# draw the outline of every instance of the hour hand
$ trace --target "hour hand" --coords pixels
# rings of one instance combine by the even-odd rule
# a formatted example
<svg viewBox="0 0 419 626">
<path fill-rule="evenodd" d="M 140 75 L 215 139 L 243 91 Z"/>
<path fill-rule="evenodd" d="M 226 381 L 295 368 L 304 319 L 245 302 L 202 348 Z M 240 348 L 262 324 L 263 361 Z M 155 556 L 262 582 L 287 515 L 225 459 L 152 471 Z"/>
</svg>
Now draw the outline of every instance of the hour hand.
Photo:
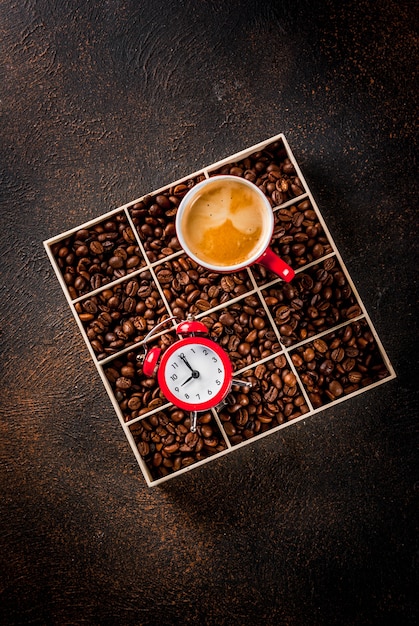
<svg viewBox="0 0 419 626">
<path fill-rule="evenodd" d="M 195 377 L 191 376 L 180 385 L 183 386 Z"/>
</svg>

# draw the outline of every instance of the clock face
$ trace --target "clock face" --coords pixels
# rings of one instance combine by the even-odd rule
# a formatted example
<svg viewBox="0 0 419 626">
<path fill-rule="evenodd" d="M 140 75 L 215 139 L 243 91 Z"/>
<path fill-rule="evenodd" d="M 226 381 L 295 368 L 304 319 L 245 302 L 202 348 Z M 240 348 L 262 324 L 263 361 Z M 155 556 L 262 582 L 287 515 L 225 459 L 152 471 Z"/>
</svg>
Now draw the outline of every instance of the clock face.
<svg viewBox="0 0 419 626">
<path fill-rule="evenodd" d="M 167 398 L 176 405 L 187 410 L 206 410 L 220 403 L 228 392 L 232 378 L 232 367 L 227 355 L 217 344 L 207 338 L 193 337 L 188 337 L 177 342 L 169 347 L 163 354 L 158 373 L 158 379 L 163 392 Z"/>
</svg>

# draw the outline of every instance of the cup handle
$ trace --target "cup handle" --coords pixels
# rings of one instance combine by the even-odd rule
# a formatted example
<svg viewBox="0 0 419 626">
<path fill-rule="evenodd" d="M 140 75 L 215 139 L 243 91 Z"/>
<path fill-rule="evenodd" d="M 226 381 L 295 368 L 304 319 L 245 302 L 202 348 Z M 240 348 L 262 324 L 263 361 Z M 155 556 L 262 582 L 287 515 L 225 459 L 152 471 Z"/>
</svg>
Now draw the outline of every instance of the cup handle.
<svg viewBox="0 0 419 626">
<path fill-rule="evenodd" d="M 286 282 L 290 282 L 294 278 L 295 274 L 294 270 L 284 261 L 278 256 L 268 247 L 262 255 L 258 258 L 256 262 L 262 265 L 268 269 L 282 278 Z"/>
</svg>

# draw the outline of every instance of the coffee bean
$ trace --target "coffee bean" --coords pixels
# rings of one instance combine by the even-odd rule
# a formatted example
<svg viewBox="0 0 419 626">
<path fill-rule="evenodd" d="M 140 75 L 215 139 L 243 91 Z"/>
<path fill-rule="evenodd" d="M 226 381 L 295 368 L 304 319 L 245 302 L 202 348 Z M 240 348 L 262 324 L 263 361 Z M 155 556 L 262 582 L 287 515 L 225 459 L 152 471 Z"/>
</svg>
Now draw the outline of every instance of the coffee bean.
<svg viewBox="0 0 419 626">
<path fill-rule="evenodd" d="M 104 250 L 104 248 L 102 244 L 98 241 L 94 240 L 90 243 L 89 247 L 90 251 L 94 256 L 103 254 Z"/>
<path fill-rule="evenodd" d="M 211 308 L 211 305 L 208 300 L 201 298 L 199 298 L 195 303 L 198 310 L 202 312 L 205 311 L 206 311 Z"/>
<path fill-rule="evenodd" d="M 341 347 L 339 347 L 331 351 L 331 359 L 336 362 L 341 362 L 345 355 L 345 352 L 343 348 Z"/>
<path fill-rule="evenodd" d="M 258 151 L 240 161 L 228 164 L 211 173 L 211 175 L 224 174 L 243 177 L 254 183 L 266 194 L 271 205 L 274 206 L 285 202 L 292 197 L 298 196 L 304 193 L 303 185 L 296 175 L 294 167 L 287 157 L 282 142 L 276 142 L 269 147 L 269 151 Z"/>
<path fill-rule="evenodd" d="M 226 449 L 226 444 L 211 413 L 199 414 L 197 431 L 193 434 L 190 430 L 190 415 L 178 409 L 174 408 L 164 413 L 158 412 L 151 416 L 140 419 L 129 427 L 140 454 L 144 460 L 152 477 L 156 479 L 177 471 L 183 467 L 187 467 Z"/>
<path fill-rule="evenodd" d="M 361 372 L 357 371 L 351 371 L 348 375 L 348 380 L 352 383 L 360 383 L 363 377 Z"/>
<path fill-rule="evenodd" d="M 182 256 L 176 259 L 165 261 L 155 269 L 158 280 L 163 275 L 163 285 L 165 297 L 172 309 L 172 313 L 182 318 L 187 314 L 196 316 L 213 308 L 226 303 L 231 299 L 245 294 L 253 287 L 247 272 L 240 272 L 227 276 L 207 270 L 188 257 Z"/>
<path fill-rule="evenodd" d="M 159 271 L 156 273 L 158 281 L 162 284 L 169 283 L 171 283 L 173 279 L 173 273 L 168 269 L 163 269 Z"/>
<path fill-rule="evenodd" d="M 220 282 L 221 289 L 227 293 L 229 293 L 234 290 L 235 284 L 234 278 L 231 276 L 225 276 L 221 278 L 221 284 Z"/>
<path fill-rule="evenodd" d="M 321 339 L 318 339 L 313 342 L 313 349 L 322 354 L 326 352 L 328 348 L 326 342 Z"/>
<path fill-rule="evenodd" d="M 360 305 L 356 304 L 351 306 L 346 310 L 346 315 L 347 319 L 352 319 L 360 315 L 362 311 L 361 310 Z"/>
<path fill-rule="evenodd" d="M 330 392 L 335 398 L 340 397 L 343 393 L 343 388 L 339 381 L 335 380 L 334 380 L 329 383 L 328 388 Z"/>
<path fill-rule="evenodd" d="M 203 174 L 175 186 L 154 196 L 147 196 L 129 207 L 129 212 L 150 262 L 155 262 L 181 249 L 176 235 L 174 223 L 178 207 L 182 198 L 190 188 L 205 178 Z"/>
<path fill-rule="evenodd" d="M 253 437 L 281 424 L 288 419 L 292 419 L 308 412 L 309 409 L 299 389 L 296 376 L 286 367 L 287 361 L 281 354 L 281 358 L 277 357 L 257 366 L 254 370 L 250 370 L 242 375 L 252 384 L 252 388 L 238 391 L 234 387 L 230 395 L 230 401 L 220 412 L 220 418 L 227 436 L 233 445 Z M 277 364 L 285 368 L 279 370 Z M 283 378 L 288 384 L 283 385 Z"/>
<path fill-rule="evenodd" d="M 264 318 L 256 316 L 256 317 L 253 318 L 253 327 L 258 330 L 265 328 L 266 323 Z"/>
<path fill-rule="evenodd" d="M 303 360 L 306 362 L 310 362 L 314 360 L 315 358 L 315 352 L 313 348 L 309 347 L 307 347 L 304 351 L 302 357 L 303 355 Z"/>
<path fill-rule="evenodd" d="M 264 297 L 274 318 L 282 338 L 282 343 L 287 347 L 329 329 L 359 313 L 360 309 L 355 296 L 351 290 L 347 298 L 342 294 L 343 290 L 339 285 L 346 277 L 335 258 L 330 258 L 297 275 L 290 288 L 289 284 L 278 283 L 271 287 L 262 291 Z"/>
<path fill-rule="evenodd" d="M 326 376 L 330 376 L 330 374 L 334 371 L 335 367 L 335 366 L 334 362 L 330 359 L 326 359 L 320 363 L 319 367 L 319 371 Z"/>
<path fill-rule="evenodd" d="M 264 396 L 264 400 L 269 403 L 270 402 L 275 402 L 278 396 L 279 390 L 275 387 L 271 387 L 265 392 Z"/>
<path fill-rule="evenodd" d="M 98 359 L 102 359 L 110 355 L 114 354 L 140 340 L 157 324 L 169 316 L 160 294 L 151 278 L 150 271 L 145 271 L 137 276 L 136 280 L 129 280 L 120 283 L 111 288 L 107 288 L 87 299 L 78 314 Z"/>
<path fill-rule="evenodd" d="M 282 377 L 284 384 L 288 385 L 290 387 L 295 387 L 297 383 L 295 375 L 291 372 L 289 372 L 285 370 L 284 369 Z"/>
<path fill-rule="evenodd" d="M 125 390 L 130 388 L 132 384 L 131 380 L 130 380 L 125 377 L 121 376 L 116 380 L 115 384 L 116 388 L 121 390 Z"/>
<path fill-rule="evenodd" d="M 129 296 L 125 298 L 123 306 L 124 310 L 128 313 L 133 313 L 135 310 L 136 306 L 136 302 L 135 298 Z"/>
<path fill-rule="evenodd" d="M 127 237 L 128 221 L 123 210 L 111 217 L 88 228 L 79 230 L 51 248 L 58 266 L 68 287 L 70 296 L 74 299 L 99 288 L 144 266 L 145 262 L 139 246 L 134 238 Z"/>
<path fill-rule="evenodd" d="M 291 355 L 292 360 L 307 391 L 314 409 L 335 400 L 357 390 L 362 386 L 366 386 L 389 375 L 373 336 L 366 320 L 359 320 L 337 330 L 329 333 L 307 345 L 295 349 Z M 307 361 L 304 357 L 307 353 L 311 358 Z"/>
<path fill-rule="evenodd" d="M 137 280 L 129 280 L 125 285 L 124 289 L 127 296 L 135 296 L 137 293 L 139 288 L 139 284 Z"/>
</svg>

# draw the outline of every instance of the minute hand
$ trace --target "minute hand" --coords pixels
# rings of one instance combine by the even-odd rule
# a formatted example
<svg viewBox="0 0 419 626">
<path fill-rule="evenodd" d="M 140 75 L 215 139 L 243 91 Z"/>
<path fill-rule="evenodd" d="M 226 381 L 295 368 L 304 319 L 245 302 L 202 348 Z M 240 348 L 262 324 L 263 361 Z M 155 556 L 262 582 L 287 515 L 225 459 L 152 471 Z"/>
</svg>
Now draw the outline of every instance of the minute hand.
<svg viewBox="0 0 419 626">
<path fill-rule="evenodd" d="M 189 369 L 193 372 L 195 371 L 191 366 L 184 355 L 185 354 L 181 354 L 180 357 L 181 359 Z"/>
<path fill-rule="evenodd" d="M 180 385 L 182 386 L 184 385 L 192 379 L 195 379 L 199 377 L 200 375 L 198 371 L 193 369 L 189 363 L 184 355 L 182 354 L 180 357 L 191 371 L 191 376 L 185 381 Z"/>
</svg>

